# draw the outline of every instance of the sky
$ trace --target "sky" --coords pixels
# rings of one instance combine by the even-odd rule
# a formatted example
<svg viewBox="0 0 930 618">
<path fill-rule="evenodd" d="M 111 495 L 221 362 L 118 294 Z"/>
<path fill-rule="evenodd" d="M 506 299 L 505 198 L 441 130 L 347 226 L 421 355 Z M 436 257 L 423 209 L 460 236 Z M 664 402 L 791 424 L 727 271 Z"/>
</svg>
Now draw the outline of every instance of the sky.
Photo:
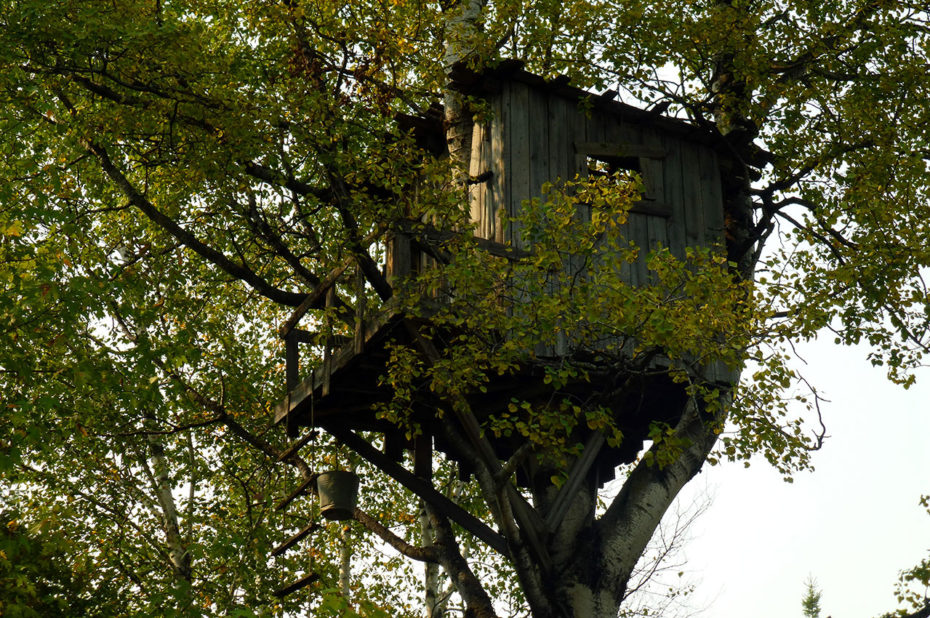
<svg viewBox="0 0 930 618">
<path fill-rule="evenodd" d="M 866 359 L 867 348 L 835 346 L 832 337 L 797 348 L 808 364 L 800 366 L 804 375 L 830 402 L 821 406 L 829 438 L 812 459 L 816 471 L 797 474 L 791 485 L 761 459 L 746 470 L 740 463 L 709 467 L 684 489 L 683 506 L 710 494 L 713 502 L 690 531 L 691 539 L 685 547 L 687 577 L 698 586 L 687 604 L 708 618 L 802 618 L 801 601 L 808 576 L 813 576 L 822 591 L 822 618 L 873 618 L 897 608 L 893 590 L 899 571 L 917 564 L 930 551 L 930 516 L 918 504 L 919 496 L 930 492 L 930 368 L 918 374 L 917 384 L 906 390 L 887 381 L 881 368 L 872 367 Z"/>
</svg>

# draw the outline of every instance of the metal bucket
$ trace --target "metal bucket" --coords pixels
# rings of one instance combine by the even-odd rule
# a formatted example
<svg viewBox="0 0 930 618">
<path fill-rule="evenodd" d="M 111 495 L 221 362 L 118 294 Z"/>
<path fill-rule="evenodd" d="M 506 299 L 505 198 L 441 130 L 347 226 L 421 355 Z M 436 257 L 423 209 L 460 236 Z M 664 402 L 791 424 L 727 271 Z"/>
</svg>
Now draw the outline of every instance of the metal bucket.
<svg viewBox="0 0 930 618">
<path fill-rule="evenodd" d="M 353 518 L 358 494 L 359 478 L 354 472 L 337 470 L 320 473 L 316 481 L 321 515 L 330 520 L 347 520 Z"/>
</svg>

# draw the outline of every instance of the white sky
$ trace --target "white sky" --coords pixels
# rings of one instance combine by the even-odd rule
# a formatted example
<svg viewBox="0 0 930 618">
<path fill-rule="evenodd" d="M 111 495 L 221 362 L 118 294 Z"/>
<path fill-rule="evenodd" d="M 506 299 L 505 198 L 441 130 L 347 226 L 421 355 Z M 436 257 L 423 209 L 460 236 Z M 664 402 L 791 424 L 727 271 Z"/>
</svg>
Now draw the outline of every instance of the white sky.
<svg viewBox="0 0 930 618">
<path fill-rule="evenodd" d="M 687 569 L 697 588 L 689 604 L 707 618 L 800 618 L 804 583 L 809 574 L 815 577 L 822 591 L 822 618 L 873 618 L 898 607 L 893 594 L 898 572 L 914 565 L 930 551 L 930 516 L 917 504 L 921 494 L 930 494 L 930 369 L 918 375 L 918 383 L 907 391 L 887 381 L 881 368 L 873 368 L 865 359 L 867 349 L 838 347 L 825 341 L 798 347 L 808 364 L 803 373 L 831 402 L 822 407 L 830 439 L 814 457 L 815 472 L 796 475 L 794 484 L 788 484 L 762 460 L 745 470 L 739 463 L 707 468 L 685 490 L 684 505 L 706 490 L 715 496 L 709 511 L 697 521 L 686 549 Z"/>
</svg>

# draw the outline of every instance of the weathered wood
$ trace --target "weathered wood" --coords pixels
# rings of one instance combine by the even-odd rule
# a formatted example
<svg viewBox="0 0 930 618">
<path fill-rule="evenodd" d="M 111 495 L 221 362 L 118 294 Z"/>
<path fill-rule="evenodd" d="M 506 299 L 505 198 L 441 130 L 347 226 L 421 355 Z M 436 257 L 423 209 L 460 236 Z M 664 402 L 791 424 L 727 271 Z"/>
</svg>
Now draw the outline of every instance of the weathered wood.
<svg viewBox="0 0 930 618">
<path fill-rule="evenodd" d="M 703 189 L 703 206 L 706 238 L 710 244 L 724 243 L 725 225 L 723 206 L 722 185 L 720 175 L 720 168 L 718 158 L 715 152 L 706 148 L 702 148 L 703 152 L 701 158 L 700 173 L 701 185 Z"/>
<path fill-rule="evenodd" d="M 335 268 L 321 280 L 320 284 L 311 292 L 307 296 L 293 312 L 289 318 L 279 328 L 278 333 L 281 338 L 285 338 L 307 312 L 312 308 L 319 306 L 320 302 L 331 289 L 338 279 L 352 263 L 354 258 L 350 257 L 343 260 L 341 264 Z"/>
<path fill-rule="evenodd" d="M 311 523 L 274 549 L 271 553 L 271 557 L 276 557 L 282 554 L 295 545 L 311 533 L 320 527 L 318 523 Z"/>
<path fill-rule="evenodd" d="M 282 598 L 311 584 L 320 579 L 319 575 L 315 573 L 309 573 L 295 582 L 278 589 L 273 592 L 273 595 L 279 598 Z"/>
<path fill-rule="evenodd" d="M 334 425 L 328 425 L 324 428 L 343 444 L 406 487 L 419 497 L 425 500 L 440 512 L 485 543 L 503 556 L 510 556 L 505 539 L 484 523 L 466 511 L 439 492 L 426 480 L 417 476 L 391 460 L 365 440 L 350 430 Z"/>
<path fill-rule="evenodd" d="M 315 394 L 322 397 L 322 387 L 325 381 L 325 376 L 320 368 L 304 379 L 281 400 L 275 405 L 274 424 L 282 422 L 294 411 L 305 410 L 311 407 Z M 382 336 L 385 331 L 389 331 L 399 320 L 393 303 L 389 302 L 380 311 L 364 323 L 364 340 L 366 344 L 374 338 Z M 359 357 L 354 352 L 353 347 L 342 347 L 334 351 L 330 365 L 330 377 L 348 366 Z M 349 341 L 333 336 L 333 347 L 339 346 Z"/>
<path fill-rule="evenodd" d="M 484 212 L 484 224 L 479 230 L 481 237 L 501 243 L 505 243 L 504 228 L 500 220 L 500 213 L 506 211 L 510 198 L 510 184 L 506 179 L 510 177 L 509 154 L 510 100 L 503 90 L 495 100 L 491 128 L 491 150 L 493 177 Z"/>
<path fill-rule="evenodd" d="M 432 459 L 433 455 L 432 438 L 429 434 L 419 434 L 414 439 L 413 462 L 415 475 L 428 480 L 432 478 Z"/>
<path fill-rule="evenodd" d="M 546 93 L 528 92 L 527 119 L 529 158 L 529 192 L 522 199 L 539 198 L 542 194 L 541 189 L 543 184 L 553 179 L 553 174 L 550 168 L 552 160 L 549 150 L 549 133 L 552 129 L 548 121 L 549 116 L 548 109 L 549 97 Z"/>
<path fill-rule="evenodd" d="M 289 447 L 278 456 L 277 461 L 281 462 L 286 460 L 297 454 L 303 447 L 316 437 L 317 433 L 315 430 L 311 430 L 302 438 Z"/>
<path fill-rule="evenodd" d="M 530 93 L 527 85 L 513 83 L 504 91 L 510 95 L 510 110 L 512 118 L 509 129 L 509 155 L 507 159 L 509 167 L 509 176 L 507 180 L 510 190 L 510 197 L 506 212 L 508 218 L 517 217 L 522 210 L 522 201 L 531 198 L 530 173 L 531 146 L 530 141 L 530 119 L 529 115 Z M 522 225 L 517 221 L 510 221 L 508 225 L 509 231 L 509 242 L 518 248 L 525 249 L 522 237 Z"/>
<path fill-rule="evenodd" d="M 393 283 L 410 274 L 413 261 L 411 253 L 410 239 L 406 234 L 400 233 L 395 233 L 390 235 L 386 243 L 386 271 L 389 282 Z"/>
<path fill-rule="evenodd" d="M 686 242 L 687 246 L 703 246 L 705 242 L 705 233 L 703 203 L 701 196 L 702 190 L 700 180 L 700 152 L 697 145 L 685 143 L 682 146 L 682 179 L 683 189 L 682 200 L 685 217 Z"/>
<path fill-rule="evenodd" d="M 275 510 L 279 511 L 283 510 L 298 497 L 305 493 L 309 488 L 315 484 L 318 474 L 314 473 L 302 482 L 301 485 L 290 494 L 275 507 Z"/>
<path fill-rule="evenodd" d="M 684 249 L 686 245 L 686 234 L 685 213 L 682 184 L 681 155 L 682 145 L 678 139 L 666 135 L 662 137 L 663 144 L 669 153 L 665 160 L 666 167 L 663 175 L 664 193 L 666 202 L 671 208 L 671 215 L 667 223 L 669 249 L 673 255 L 679 258 L 684 258 Z"/>
<path fill-rule="evenodd" d="M 619 157 L 632 157 L 661 160 L 668 156 L 668 152 L 660 146 L 625 142 L 621 143 L 601 142 L 575 142 L 574 146 L 576 153 L 592 156 Z"/>
<path fill-rule="evenodd" d="M 641 200 L 634 203 L 630 209 L 630 213 L 666 219 L 673 216 L 673 207 L 664 201 L 645 200 Z"/>
<path fill-rule="evenodd" d="M 565 516 L 571 504 L 570 500 L 575 497 L 592 466 L 595 462 L 600 451 L 605 442 L 603 435 L 599 432 L 593 432 L 587 441 L 582 453 L 573 464 L 566 481 L 560 489 L 545 519 L 546 528 L 550 533 L 555 532 Z"/>
</svg>

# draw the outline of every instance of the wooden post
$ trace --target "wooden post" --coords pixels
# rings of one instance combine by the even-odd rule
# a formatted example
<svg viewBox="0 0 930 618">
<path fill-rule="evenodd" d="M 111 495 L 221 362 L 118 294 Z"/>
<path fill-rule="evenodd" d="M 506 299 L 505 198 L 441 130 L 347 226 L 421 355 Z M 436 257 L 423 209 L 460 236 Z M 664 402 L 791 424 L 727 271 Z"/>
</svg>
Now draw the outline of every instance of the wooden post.
<svg viewBox="0 0 930 618">
<path fill-rule="evenodd" d="M 350 430 L 333 425 L 328 425 L 324 428 L 340 442 L 376 467 L 396 480 L 434 507 L 443 514 L 505 557 L 510 555 L 505 539 L 487 525 L 438 491 L 427 481 L 406 470 L 403 466 L 392 461 L 368 442 Z"/>
<path fill-rule="evenodd" d="M 330 391 L 330 384 L 332 369 L 333 335 L 333 331 L 332 318 L 329 311 L 335 303 L 335 285 L 327 290 L 325 308 L 326 306 L 326 314 L 324 317 L 324 335 L 323 382 L 321 393 L 322 396 L 327 396 Z"/>
<path fill-rule="evenodd" d="M 356 271 L 356 296 L 355 319 L 354 350 L 356 354 L 360 354 L 364 351 L 365 337 L 365 312 L 366 308 L 365 287 L 365 277 L 360 265 L 358 265 Z"/>
<path fill-rule="evenodd" d="M 432 478 L 432 439 L 430 435 L 423 433 L 414 438 L 414 450 L 413 454 L 414 466 L 414 474 L 419 477 L 429 480 Z"/>
<path fill-rule="evenodd" d="M 299 345 L 298 338 L 293 330 L 290 330 L 285 337 L 286 367 L 286 375 L 287 407 L 285 421 L 286 434 L 290 437 L 296 437 L 298 433 L 295 420 L 290 413 L 290 393 L 299 383 Z"/>
</svg>

